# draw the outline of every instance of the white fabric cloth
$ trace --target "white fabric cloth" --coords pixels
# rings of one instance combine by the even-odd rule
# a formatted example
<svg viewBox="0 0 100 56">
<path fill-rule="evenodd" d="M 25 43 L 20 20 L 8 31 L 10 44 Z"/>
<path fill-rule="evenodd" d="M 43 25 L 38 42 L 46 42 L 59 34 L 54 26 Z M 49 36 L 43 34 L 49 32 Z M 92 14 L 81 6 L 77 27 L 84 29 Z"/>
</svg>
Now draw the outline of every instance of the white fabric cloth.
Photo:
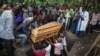
<svg viewBox="0 0 100 56">
<path fill-rule="evenodd" d="M 26 18 L 23 22 L 30 21 L 28 22 L 32 22 L 33 18 L 34 17 L 30 17 Z"/>
<path fill-rule="evenodd" d="M 45 56 L 50 56 L 51 46 L 52 45 L 49 45 L 45 48 L 46 52 Z"/>
</svg>

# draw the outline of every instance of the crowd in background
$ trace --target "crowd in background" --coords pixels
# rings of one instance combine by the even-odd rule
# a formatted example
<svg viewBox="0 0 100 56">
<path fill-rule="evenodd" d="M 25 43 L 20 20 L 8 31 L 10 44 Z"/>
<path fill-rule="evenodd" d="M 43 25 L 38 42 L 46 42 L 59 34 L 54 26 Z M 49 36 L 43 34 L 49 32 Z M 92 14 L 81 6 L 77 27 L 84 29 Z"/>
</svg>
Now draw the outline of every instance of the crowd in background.
<svg viewBox="0 0 100 56">
<path fill-rule="evenodd" d="M 88 32 L 90 33 L 94 32 L 92 31 L 94 30 L 100 26 L 100 11 L 98 10 L 91 12 L 89 11 L 92 11 L 88 8 L 90 7 L 84 6 L 79 6 L 73 7 L 66 5 L 61 6 L 57 5 L 55 5 L 51 7 L 46 7 L 41 5 L 37 5 L 31 6 L 33 5 L 27 5 L 23 3 L 19 3 L 9 4 L 4 3 L 1 7 L 0 10 L 0 48 L 1 50 L 4 46 L 2 42 L 6 43 L 5 44 L 5 46 L 7 50 L 8 56 L 14 56 L 15 47 L 14 49 L 13 45 L 13 41 L 11 41 L 18 38 L 22 39 L 20 45 L 22 47 L 24 47 L 26 45 L 28 38 L 29 40 L 31 29 L 36 28 L 45 24 L 49 22 L 55 21 L 61 24 L 62 26 L 62 28 L 61 28 L 59 36 L 54 36 L 54 37 L 49 39 L 45 39 L 45 40 L 38 43 L 33 44 L 33 54 L 36 56 L 50 56 L 51 52 L 52 53 L 54 54 L 51 54 L 51 56 L 58 56 L 66 55 L 68 54 L 67 47 L 66 36 L 66 32 L 67 32 L 71 31 L 74 35 L 75 33 L 77 37 L 84 37 Z"/>
</svg>

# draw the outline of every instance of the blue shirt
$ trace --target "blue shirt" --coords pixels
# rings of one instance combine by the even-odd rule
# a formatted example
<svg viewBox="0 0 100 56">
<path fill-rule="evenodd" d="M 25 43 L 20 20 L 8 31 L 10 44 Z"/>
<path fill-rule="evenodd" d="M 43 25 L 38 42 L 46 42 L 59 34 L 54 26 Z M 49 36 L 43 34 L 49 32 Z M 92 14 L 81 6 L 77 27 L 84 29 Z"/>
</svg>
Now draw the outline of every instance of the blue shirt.
<svg viewBox="0 0 100 56">
<path fill-rule="evenodd" d="M 25 32 L 27 29 L 27 25 L 24 23 L 23 23 L 19 25 L 16 29 L 14 33 L 15 35 L 23 33 L 23 34 L 27 33 Z"/>
</svg>

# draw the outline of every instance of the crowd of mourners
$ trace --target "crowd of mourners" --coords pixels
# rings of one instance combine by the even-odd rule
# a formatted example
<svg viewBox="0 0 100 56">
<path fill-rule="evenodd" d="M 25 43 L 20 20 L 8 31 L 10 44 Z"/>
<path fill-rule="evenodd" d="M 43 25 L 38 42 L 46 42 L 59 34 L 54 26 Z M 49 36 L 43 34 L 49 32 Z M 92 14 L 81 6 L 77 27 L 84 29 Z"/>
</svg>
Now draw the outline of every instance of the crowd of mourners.
<svg viewBox="0 0 100 56">
<path fill-rule="evenodd" d="M 16 49 L 13 45 L 14 39 L 19 39 L 17 38 L 21 39 L 21 41 L 19 45 L 21 47 L 26 47 L 24 46 L 28 43 L 27 42 L 30 38 L 31 30 L 38 27 L 43 25 L 49 22 L 50 22 L 54 21 L 59 23 L 63 26 L 62 27 L 58 36 L 55 36 L 51 38 L 46 39 L 43 41 L 37 43 L 33 43 L 32 46 L 33 51 L 32 52 L 34 56 L 67 56 L 68 52 L 67 47 L 66 36 L 66 32 L 67 32 L 71 31 L 73 34 L 77 34 L 75 35 L 80 38 L 85 36 L 88 32 L 90 33 L 94 32 L 92 31 L 94 30 L 100 26 L 100 12 L 99 10 L 93 11 L 91 12 L 90 8 L 86 6 L 79 6 L 73 7 L 65 5 L 61 6 L 57 5 L 55 5 L 51 7 L 45 7 L 41 5 L 34 5 L 36 6 L 31 5 L 27 5 L 23 3 L 15 3 L 9 4 L 3 3 L 3 4 L 0 9 L 0 50 L 3 50 L 4 48 L 5 47 L 7 51 L 8 56 L 14 56 L 14 52 Z"/>
</svg>

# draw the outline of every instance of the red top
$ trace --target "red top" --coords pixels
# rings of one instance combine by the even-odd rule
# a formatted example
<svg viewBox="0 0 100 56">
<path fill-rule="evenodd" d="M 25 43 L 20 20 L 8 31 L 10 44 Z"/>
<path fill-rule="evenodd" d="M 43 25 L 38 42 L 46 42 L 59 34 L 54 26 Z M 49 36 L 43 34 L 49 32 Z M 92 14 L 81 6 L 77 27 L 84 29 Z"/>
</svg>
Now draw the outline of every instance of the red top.
<svg viewBox="0 0 100 56">
<path fill-rule="evenodd" d="M 34 15 L 39 16 L 39 13 L 37 8 L 33 8 L 35 9 L 33 11 Z"/>
<path fill-rule="evenodd" d="M 34 55 L 37 56 L 45 56 L 46 50 L 44 49 L 40 50 L 33 50 Z"/>
</svg>

